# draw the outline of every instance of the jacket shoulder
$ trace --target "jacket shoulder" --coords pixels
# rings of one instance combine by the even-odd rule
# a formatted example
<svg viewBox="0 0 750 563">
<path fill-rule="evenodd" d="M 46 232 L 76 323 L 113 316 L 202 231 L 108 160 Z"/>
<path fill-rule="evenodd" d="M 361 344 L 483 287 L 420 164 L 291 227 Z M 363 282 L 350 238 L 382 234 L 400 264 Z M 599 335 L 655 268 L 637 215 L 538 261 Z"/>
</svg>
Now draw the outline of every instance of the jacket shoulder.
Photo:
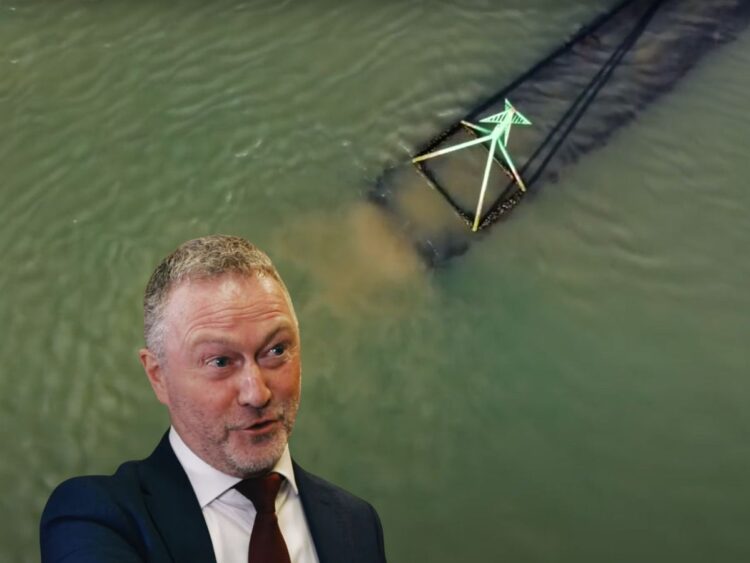
<svg viewBox="0 0 750 563">
<path fill-rule="evenodd" d="M 382 563 L 386 560 L 382 525 L 376 510 L 369 502 L 322 478 L 307 472 L 295 463 L 294 470 L 303 504 L 321 561 L 335 561 L 338 553 L 337 549 L 347 549 L 350 560 L 365 563 Z"/>
<path fill-rule="evenodd" d="M 319 492 L 327 495 L 334 499 L 339 503 L 355 510 L 361 510 L 368 512 L 374 509 L 369 502 L 339 486 L 316 475 L 308 472 L 295 464 L 295 475 L 298 480 L 300 488 L 312 488 Z"/>
<path fill-rule="evenodd" d="M 127 462 L 119 467 L 115 474 L 109 476 L 99 475 L 83 476 L 71 478 L 63 482 L 54 489 L 48 501 L 43 514 L 43 520 L 59 512 L 84 512 L 97 511 L 114 502 L 119 498 L 133 498 L 133 494 L 139 487 L 136 465 L 139 462 Z"/>
<path fill-rule="evenodd" d="M 143 503 L 136 468 L 137 461 L 123 464 L 113 476 L 91 476 L 77 477 L 64 481 L 52 493 L 44 509 L 40 524 L 40 538 L 42 561 L 62 561 L 72 557 L 77 561 L 140 561 L 143 550 L 139 540 L 141 525 L 137 516 Z"/>
</svg>

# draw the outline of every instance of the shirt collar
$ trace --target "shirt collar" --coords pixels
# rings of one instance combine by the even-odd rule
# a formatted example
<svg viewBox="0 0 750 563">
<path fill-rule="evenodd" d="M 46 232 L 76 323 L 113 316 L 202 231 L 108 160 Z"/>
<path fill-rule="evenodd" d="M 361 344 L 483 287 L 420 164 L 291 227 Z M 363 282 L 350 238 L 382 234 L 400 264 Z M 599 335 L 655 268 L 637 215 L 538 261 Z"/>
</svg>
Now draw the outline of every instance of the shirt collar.
<svg viewBox="0 0 750 563">
<path fill-rule="evenodd" d="M 202 509 L 228 490 L 234 487 L 241 479 L 222 472 L 212 466 L 195 454 L 181 438 L 174 427 L 172 426 L 169 433 L 170 444 L 177 458 L 187 475 Z M 272 469 L 272 471 L 277 472 L 285 478 L 294 494 L 298 496 L 298 490 L 294 474 L 288 443 L 281 456 Z"/>
</svg>

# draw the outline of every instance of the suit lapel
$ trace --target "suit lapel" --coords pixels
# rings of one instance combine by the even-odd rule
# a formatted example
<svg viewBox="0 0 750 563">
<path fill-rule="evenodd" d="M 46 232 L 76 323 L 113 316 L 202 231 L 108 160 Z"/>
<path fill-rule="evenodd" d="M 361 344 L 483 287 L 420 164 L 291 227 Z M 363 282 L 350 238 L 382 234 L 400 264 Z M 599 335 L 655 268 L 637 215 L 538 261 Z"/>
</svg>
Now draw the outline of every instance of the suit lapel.
<svg viewBox="0 0 750 563">
<path fill-rule="evenodd" d="M 293 463 L 295 476 L 307 522 L 312 536 L 320 563 L 331 563 L 351 560 L 353 553 L 353 545 L 345 508 L 337 497 L 334 490 Z"/>
<path fill-rule="evenodd" d="M 139 473 L 147 508 L 154 524 L 174 562 L 195 561 L 216 563 L 212 543 L 203 515 L 188 478 L 173 451 L 166 433 L 155 450 L 140 466 Z M 320 563 L 334 563 L 353 559 L 354 555 L 351 531 L 346 509 L 331 486 L 306 472 L 293 462 L 294 471 L 305 515 Z"/>
<path fill-rule="evenodd" d="M 215 557 L 210 536 L 203 515 L 188 478 L 176 457 L 168 441 L 168 434 L 165 434 L 153 454 L 142 463 L 139 471 L 146 504 L 153 521 L 174 561 L 197 561 L 215 563 Z"/>
</svg>

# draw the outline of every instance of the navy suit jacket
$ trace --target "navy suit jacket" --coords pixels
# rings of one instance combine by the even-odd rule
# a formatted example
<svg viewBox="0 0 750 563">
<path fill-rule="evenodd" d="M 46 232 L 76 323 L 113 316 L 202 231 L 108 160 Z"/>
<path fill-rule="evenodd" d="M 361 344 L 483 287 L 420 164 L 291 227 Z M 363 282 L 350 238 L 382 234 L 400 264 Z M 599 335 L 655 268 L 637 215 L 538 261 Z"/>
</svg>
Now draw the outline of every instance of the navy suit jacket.
<svg viewBox="0 0 750 563">
<path fill-rule="evenodd" d="M 119 467 L 114 476 L 90 476 L 71 479 L 61 484 L 52 494 L 42 516 L 40 531 L 42 563 L 134 563 L 138 562 L 181 563 L 216 563 L 209 533 L 199 505 L 187 476 L 175 455 L 165 434 L 153 453 L 146 460 L 128 462 Z M 325 481 L 306 472 L 295 463 L 294 471 L 303 507 L 320 563 L 384 563 L 385 558 L 382 528 L 377 514 L 370 504 Z"/>
</svg>

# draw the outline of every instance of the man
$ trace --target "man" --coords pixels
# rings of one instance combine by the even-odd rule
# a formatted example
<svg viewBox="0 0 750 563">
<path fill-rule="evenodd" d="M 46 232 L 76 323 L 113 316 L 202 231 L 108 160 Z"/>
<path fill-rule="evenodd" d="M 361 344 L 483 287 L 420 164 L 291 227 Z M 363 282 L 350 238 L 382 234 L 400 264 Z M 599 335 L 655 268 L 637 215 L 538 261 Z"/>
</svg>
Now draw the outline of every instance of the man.
<svg viewBox="0 0 750 563">
<path fill-rule="evenodd" d="M 188 241 L 161 262 L 147 285 L 144 301 L 145 346 L 139 357 L 157 398 L 168 410 L 172 426 L 148 459 L 124 463 L 113 476 L 78 477 L 65 482 L 54 491 L 41 518 L 42 562 L 161 562 L 278 563 L 385 562 L 381 523 L 371 505 L 304 471 L 290 457 L 287 442 L 295 421 L 300 397 L 301 369 L 298 323 L 288 292 L 269 257 L 242 238 L 219 235 Z"/>
</svg>

